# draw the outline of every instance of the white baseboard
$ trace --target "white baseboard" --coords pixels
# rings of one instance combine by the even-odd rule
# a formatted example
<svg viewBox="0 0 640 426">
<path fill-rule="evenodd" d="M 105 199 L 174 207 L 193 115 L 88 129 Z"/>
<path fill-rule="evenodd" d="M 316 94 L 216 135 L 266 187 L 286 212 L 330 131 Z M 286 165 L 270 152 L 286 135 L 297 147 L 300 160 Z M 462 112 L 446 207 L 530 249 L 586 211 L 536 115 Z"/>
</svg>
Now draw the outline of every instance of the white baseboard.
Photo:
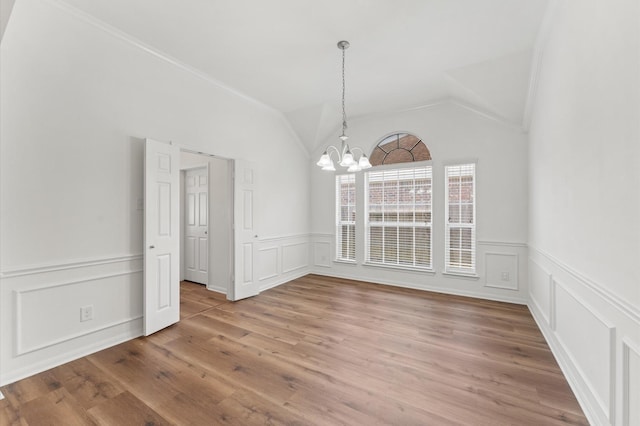
<svg viewBox="0 0 640 426">
<path fill-rule="evenodd" d="M 387 285 L 397 287 L 404 288 L 427 291 L 443 294 L 447 294 L 486 300 L 526 305 L 528 301 L 516 296 L 513 297 L 497 295 L 491 295 L 469 291 L 463 291 L 427 285 L 416 285 L 415 283 L 399 280 L 389 280 L 385 279 L 368 277 L 364 278 L 356 274 L 348 274 L 336 273 L 335 271 L 322 268 L 323 269 L 312 269 L 311 273 L 318 275 L 351 280 L 371 282 L 377 284 Z"/>
<path fill-rule="evenodd" d="M 102 340 L 89 345 L 80 347 L 74 350 L 67 351 L 11 371 L 5 374 L 0 377 L 0 386 L 4 386 L 66 363 L 127 341 L 134 339 L 143 335 L 142 319 L 137 319 L 124 326 L 129 329 L 115 335 L 106 337 Z"/>
</svg>

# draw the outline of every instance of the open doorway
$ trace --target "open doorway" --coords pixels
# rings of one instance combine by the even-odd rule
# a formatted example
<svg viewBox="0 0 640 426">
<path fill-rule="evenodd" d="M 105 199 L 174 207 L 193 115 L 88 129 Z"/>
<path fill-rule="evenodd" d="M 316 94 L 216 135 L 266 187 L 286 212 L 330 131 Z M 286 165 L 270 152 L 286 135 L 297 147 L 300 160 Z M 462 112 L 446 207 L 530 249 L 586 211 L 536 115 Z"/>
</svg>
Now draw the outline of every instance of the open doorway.
<svg viewBox="0 0 640 426">
<path fill-rule="evenodd" d="M 233 192 L 231 175 L 232 161 L 203 154 L 180 150 L 180 227 L 181 231 L 180 258 L 180 281 L 189 281 L 203 285 L 210 290 L 227 295 L 232 284 L 233 259 L 231 255 L 233 251 Z"/>
<path fill-rule="evenodd" d="M 180 310 L 181 254 L 181 208 L 184 204 L 181 188 L 181 155 L 185 156 L 185 167 L 208 167 L 208 272 L 207 289 L 225 293 L 226 299 L 234 301 L 256 295 L 261 291 L 254 272 L 257 259 L 257 238 L 255 222 L 257 180 L 253 163 L 238 159 L 230 160 L 188 151 L 173 144 L 146 139 L 144 161 L 144 248 L 143 263 L 144 335 L 150 335 L 180 320 Z M 199 164 L 187 165 L 187 157 Z"/>
</svg>

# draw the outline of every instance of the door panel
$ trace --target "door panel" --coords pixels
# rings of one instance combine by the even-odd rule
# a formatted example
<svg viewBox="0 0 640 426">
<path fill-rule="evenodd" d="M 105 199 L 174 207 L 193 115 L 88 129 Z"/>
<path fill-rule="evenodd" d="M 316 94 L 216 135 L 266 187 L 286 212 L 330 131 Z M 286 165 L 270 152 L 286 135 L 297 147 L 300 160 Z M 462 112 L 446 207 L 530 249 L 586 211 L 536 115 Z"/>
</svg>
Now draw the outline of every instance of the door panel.
<svg viewBox="0 0 640 426">
<path fill-rule="evenodd" d="M 145 196 L 144 253 L 144 334 L 148 335 L 179 321 L 179 245 L 180 241 L 179 224 L 179 149 L 175 146 L 147 139 L 145 143 L 145 171 L 144 178 Z"/>
<path fill-rule="evenodd" d="M 256 181 L 254 173 L 255 169 L 254 164 L 241 160 L 234 160 L 234 266 L 233 294 L 227 296 L 232 300 L 237 300 L 259 294 L 259 283 L 254 275 L 257 249 L 257 229 L 255 221 L 256 201 Z"/>
<path fill-rule="evenodd" d="M 191 281 L 207 285 L 209 276 L 208 263 L 209 244 L 208 225 L 209 195 L 208 180 L 208 167 L 187 170 L 185 174 L 186 213 L 185 236 L 185 279 Z"/>
<path fill-rule="evenodd" d="M 208 238 L 199 238 L 199 245 L 198 250 L 199 258 L 198 267 L 200 272 L 207 273 L 208 269 L 208 247 L 209 243 Z"/>
</svg>

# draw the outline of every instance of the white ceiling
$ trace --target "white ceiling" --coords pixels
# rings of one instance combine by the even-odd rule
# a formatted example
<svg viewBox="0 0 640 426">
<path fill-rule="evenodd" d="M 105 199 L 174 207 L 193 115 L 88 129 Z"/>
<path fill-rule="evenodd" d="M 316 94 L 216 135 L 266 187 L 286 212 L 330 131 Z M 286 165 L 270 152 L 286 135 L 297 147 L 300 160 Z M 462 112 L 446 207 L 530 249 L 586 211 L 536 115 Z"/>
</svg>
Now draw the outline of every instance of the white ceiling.
<svg viewBox="0 0 640 426">
<path fill-rule="evenodd" d="M 514 123 L 521 125 L 529 80 L 532 50 L 548 0 L 190 0 L 61 0 L 67 4 L 226 85 L 282 112 L 310 151 L 340 126 L 341 52 L 335 45 L 342 38 L 352 43 L 346 54 L 347 114 L 352 117 L 424 105 L 446 98 L 456 98 Z"/>
</svg>

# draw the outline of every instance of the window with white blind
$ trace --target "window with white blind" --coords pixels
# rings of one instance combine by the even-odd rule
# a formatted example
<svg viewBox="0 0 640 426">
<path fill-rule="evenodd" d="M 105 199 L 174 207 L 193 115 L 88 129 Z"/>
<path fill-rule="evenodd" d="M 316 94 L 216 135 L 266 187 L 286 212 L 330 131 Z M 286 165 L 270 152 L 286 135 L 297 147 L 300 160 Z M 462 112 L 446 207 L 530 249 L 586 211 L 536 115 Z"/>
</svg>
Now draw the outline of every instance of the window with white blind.
<svg viewBox="0 0 640 426">
<path fill-rule="evenodd" d="M 428 269 L 432 267 L 431 245 L 432 215 L 432 172 L 431 165 L 411 168 L 394 169 L 366 172 L 366 259 L 368 263 L 401 267 Z"/>
<path fill-rule="evenodd" d="M 445 219 L 445 272 L 475 274 L 476 270 L 476 218 L 475 209 L 476 205 L 475 188 L 475 164 L 445 166 L 445 188 L 446 192 Z"/>
<path fill-rule="evenodd" d="M 356 198 L 355 175 L 351 174 L 348 175 L 340 175 L 336 176 L 336 259 L 344 261 L 355 261 L 355 234 L 356 212 Z"/>
</svg>

